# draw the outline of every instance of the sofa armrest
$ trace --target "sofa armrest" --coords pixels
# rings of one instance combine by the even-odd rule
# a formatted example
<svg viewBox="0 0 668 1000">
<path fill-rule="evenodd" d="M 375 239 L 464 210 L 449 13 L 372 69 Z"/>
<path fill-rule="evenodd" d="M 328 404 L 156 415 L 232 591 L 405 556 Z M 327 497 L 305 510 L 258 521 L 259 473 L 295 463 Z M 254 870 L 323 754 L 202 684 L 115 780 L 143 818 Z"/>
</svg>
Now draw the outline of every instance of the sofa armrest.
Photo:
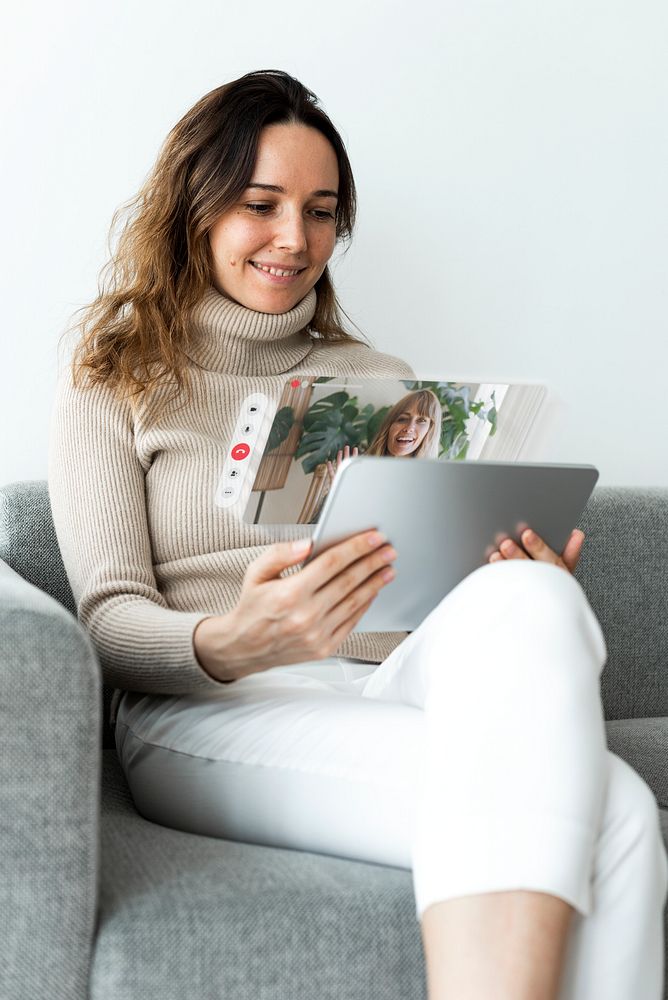
<svg viewBox="0 0 668 1000">
<path fill-rule="evenodd" d="M 100 673 L 96 654 L 84 630 L 58 602 L 26 581 L 0 559 L 0 728 L 3 752 L 0 756 L 0 999 L 31 997 L 74 1000 L 86 998 L 97 898 L 99 789 L 100 781 Z"/>
</svg>

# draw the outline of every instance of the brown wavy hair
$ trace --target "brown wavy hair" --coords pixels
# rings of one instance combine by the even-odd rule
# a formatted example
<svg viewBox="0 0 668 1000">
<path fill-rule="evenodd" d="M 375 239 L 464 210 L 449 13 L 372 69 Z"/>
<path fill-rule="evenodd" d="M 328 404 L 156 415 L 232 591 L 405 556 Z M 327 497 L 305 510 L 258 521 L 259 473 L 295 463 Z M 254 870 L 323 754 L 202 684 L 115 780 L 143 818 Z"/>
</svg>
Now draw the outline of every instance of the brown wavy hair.
<svg viewBox="0 0 668 1000">
<path fill-rule="evenodd" d="M 75 386 L 107 383 L 132 403 L 167 386 L 175 386 L 174 398 L 185 388 L 190 393 L 192 368 L 185 353 L 189 345 L 188 313 L 211 284 L 212 258 L 208 234 L 215 221 L 238 200 L 252 178 L 261 130 L 272 123 L 300 123 L 321 131 L 335 150 L 339 172 L 338 202 L 335 215 L 337 240 L 350 241 L 356 215 L 356 191 L 350 163 L 342 139 L 313 92 L 284 71 L 266 70 L 247 74 L 204 95 L 169 132 L 153 168 L 138 194 L 114 213 L 110 234 L 110 259 L 102 270 L 97 299 L 75 312 L 84 316 L 65 330 L 64 337 L 75 328 L 81 333 L 72 355 L 72 373 Z M 316 283 L 317 306 L 306 332 L 329 341 L 357 341 L 345 328 L 328 267 Z M 123 212 L 129 213 L 114 253 L 111 249 L 111 234 Z"/>
<path fill-rule="evenodd" d="M 398 418 L 401 413 L 410 408 L 415 408 L 420 416 L 428 416 L 431 421 L 430 427 L 416 451 L 405 457 L 414 458 L 438 458 L 442 423 L 442 413 L 441 404 L 435 393 L 428 389 L 422 389 L 410 393 L 401 398 L 389 411 L 365 454 L 370 455 L 389 455 L 387 445 L 390 427 Z"/>
</svg>

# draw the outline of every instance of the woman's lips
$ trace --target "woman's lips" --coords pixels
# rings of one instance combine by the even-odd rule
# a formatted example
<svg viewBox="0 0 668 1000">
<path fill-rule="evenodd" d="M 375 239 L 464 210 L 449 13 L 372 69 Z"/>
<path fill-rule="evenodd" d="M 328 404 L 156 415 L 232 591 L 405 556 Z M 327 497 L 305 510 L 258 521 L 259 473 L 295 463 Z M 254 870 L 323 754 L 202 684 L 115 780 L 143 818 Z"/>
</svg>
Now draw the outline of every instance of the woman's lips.
<svg viewBox="0 0 668 1000">
<path fill-rule="evenodd" d="M 249 261 L 250 266 L 259 276 L 273 284 L 285 285 L 293 282 L 300 277 L 305 268 L 295 269 L 282 268 L 271 265 L 272 269 L 280 273 L 273 273 L 268 269 L 270 265 L 263 265 L 253 261 Z M 293 273 L 282 273 L 286 271 L 290 271 Z"/>
</svg>

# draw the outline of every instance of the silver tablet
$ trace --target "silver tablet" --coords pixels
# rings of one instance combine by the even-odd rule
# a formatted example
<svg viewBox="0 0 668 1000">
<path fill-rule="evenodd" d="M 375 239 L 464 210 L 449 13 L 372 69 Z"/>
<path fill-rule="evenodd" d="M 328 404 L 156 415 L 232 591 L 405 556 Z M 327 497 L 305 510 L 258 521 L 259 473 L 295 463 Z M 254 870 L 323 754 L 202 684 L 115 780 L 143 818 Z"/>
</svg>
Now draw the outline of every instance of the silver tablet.
<svg viewBox="0 0 668 1000">
<path fill-rule="evenodd" d="M 502 539 L 509 536 L 517 540 L 524 529 L 531 526 L 557 553 L 562 551 L 598 479 L 598 470 L 588 465 L 448 461 L 427 459 L 398 461 L 393 457 L 360 456 L 342 461 L 321 512 L 313 537 L 313 548 L 308 561 L 332 545 L 356 533 L 374 528 L 384 533 L 397 552 L 394 580 L 382 589 L 353 631 L 414 631 L 442 598 L 472 571 L 483 565 Z"/>
</svg>

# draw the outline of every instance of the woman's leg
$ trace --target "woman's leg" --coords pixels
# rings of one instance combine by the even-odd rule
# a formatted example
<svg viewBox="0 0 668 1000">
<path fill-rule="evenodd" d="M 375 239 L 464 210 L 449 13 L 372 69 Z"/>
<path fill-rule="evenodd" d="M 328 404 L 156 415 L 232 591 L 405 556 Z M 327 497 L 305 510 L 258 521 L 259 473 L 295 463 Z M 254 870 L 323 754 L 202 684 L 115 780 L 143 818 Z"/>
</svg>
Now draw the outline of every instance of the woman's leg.
<svg viewBox="0 0 668 1000">
<path fill-rule="evenodd" d="M 656 799 L 648 786 L 626 762 L 609 752 L 604 813 L 597 841 L 591 879 L 593 904 L 589 915 L 575 914 L 565 961 L 560 1000 L 583 1000 L 595 997 L 660 999 L 663 995 L 664 926 L 663 916 L 668 878 L 668 864 L 658 824 Z"/>
<path fill-rule="evenodd" d="M 557 996 L 573 908 L 557 896 L 534 891 L 510 890 L 470 895 L 430 905 L 422 917 L 422 928 L 427 964 L 427 975 L 430 1000 L 449 1000 L 453 997 L 463 1000 L 492 997 L 496 1000 L 554 1000 Z"/>
<path fill-rule="evenodd" d="M 416 779 L 423 756 L 423 713 L 414 707 L 361 699 L 358 682 L 345 680 L 346 668 L 334 660 L 307 666 L 276 668 L 256 674 L 209 694 L 181 697 L 146 696 L 128 691 L 119 704 L 116 732 L 117 749 L 137 808 L 147 819 L 176 829 L 245 842 L 302 850 L 409 869 L 413 822 L 416 806 Z"/>
<path fill-rule="evenodd" d="M 363 696 L 424 707 L 427 746 L 412 856 L 418 913 L 422 921 L 432 997 L 555 997 L 566 942 L 569 948 L 563 978 L 563 998 L 660 997 L 663 959 L 662 911 L 666 893 L 666 861 L 653 794 L 629 766 L 607 752 L 599 691 L 605 649 L 599 627 L 578 584 L 565 571 L 540 564 L 511 562 L 480 569 L 455 589 L 367 681 Z M 578 910 L 570 930 L 572 908 Z"/>
<path fill-rule="evenodd" d="M 323 663 L 313 665 L 314 677 L 291 675 L 288 667 L 254 675 L 209 696 L 178 698 L 125 695 L 119 710 L 118 749 L 138 809 L 151 820 L 193 832 L 330 854 L 414 869 L 417 914 L 493 892 L 497 900 L 518 890 L 537 898 L 541 892 L 578 909 L 570 933 L 565 973 L 568 1000 L 658 998 L 662 959 L 661 911 L 665 889 L 665 853 L 659 839 L 656 805 L 644 781 L 606 752 L 597 683 L 604 652 L 598 627 L 577 584 L 560 570 L 535 564 L 503 563 L 474 573 L 365 681 L 337 685 L 316 679 L 330 668 Z"/>
<path fill-rule="evenodd" d="M 558 897 L 537 892 L 520 890 L 471 895 L 430 905 L 423 914 L 422 923 L 431 999 L 487 997 L 540 1000 L 544 996 L 570 1000 L 597 998 L 647 997 L 657 1000 L 662 997 L 664 938 L 662 914 L 666 892 L 666 856 L 660 839 L 655 833 L 656 804 L 652 793 L 625 762 L 608 752 L 608 778 L 605 803 L 592 876 L 593 907 L 588 917 L 575 911 Z"/>
</svg>

